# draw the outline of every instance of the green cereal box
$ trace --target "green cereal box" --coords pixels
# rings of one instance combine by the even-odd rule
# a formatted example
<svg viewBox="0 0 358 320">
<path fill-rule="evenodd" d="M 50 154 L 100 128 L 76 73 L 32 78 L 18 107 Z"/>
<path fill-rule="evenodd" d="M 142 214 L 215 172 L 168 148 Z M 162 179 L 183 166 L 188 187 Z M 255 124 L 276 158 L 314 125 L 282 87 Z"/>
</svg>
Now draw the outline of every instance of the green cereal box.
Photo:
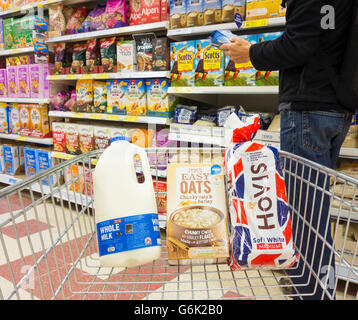
<svg viewBox="0 0 358 320">
<path fill-rule="evenodd" d="M 225 60 L 225 64 L 224 85 L 227 86 L 256 86 L 256 80 L 257 70 L 253 66 L 251 62 L 241 64 L 237 64 L 232 61 L 229 56 L 226 56 Z M 252 44 L 258 43 L 258 38 L 256 34 L 252 34 L 254 35 L 250 35 L 240 36 L 240 37 L 248 41 Z"/>
<path fill-rule="evenodd" d="M 21 45 L 24 47 L 29 47 L 34 45 L 33 36 L 34 24 L 35 16 L 31 15 L 33 16 L 27 16 L 23 18 L 22 19 L 22 26 L 21 41 Z"/>
<path fill-rule="evenodd" d="M 13 28 L 13 18 L 3 19 L 3 25 L 4 41 L 4 45 L 5 49 L 13 49 L 14 47 Z"/>
<path fill-rule="evenodd" d="M 14 48 L 20 48 L 24 47 L 22 39 L 23 23 L 23 18 L 13 19 L 13 34 L 14 44 Z"/>
<path fill-rule="evenodd" d="M 256 77 L 256 85 L 259 86 L 270 86 L 279 85 L 279 72 L 278 70 L 274 71 L 271 71 L 257 70 Z M 270 41 L 275 39 L 279 37 L 284 33 L 282 32 L 274 32 L 270 33 L 258 34 L 258 42 L 260 43 L 266 41 Z"/>
<path fill-rule="evenodd" d="M 218 49 L 211 45 L 211 41 L 208 39 L 204 39 L 202 40 L 198 40 L 196 41 L 195 68 L 195 86 L 222 86 L 224 81 L 224 55 L 222 50 Z"/>
<path fill-rule="evenodd" d="M 171 86 L 178 87 L 189 87 L 194 86 L 195 79 L 195 75 L 194 62 L 196 51 L 195 45 L 195 41 L 187 41 L 183 42 L 175 42 L 171 43 L 170 48 L 170 58 L 171 82 Z"/>
</svg>

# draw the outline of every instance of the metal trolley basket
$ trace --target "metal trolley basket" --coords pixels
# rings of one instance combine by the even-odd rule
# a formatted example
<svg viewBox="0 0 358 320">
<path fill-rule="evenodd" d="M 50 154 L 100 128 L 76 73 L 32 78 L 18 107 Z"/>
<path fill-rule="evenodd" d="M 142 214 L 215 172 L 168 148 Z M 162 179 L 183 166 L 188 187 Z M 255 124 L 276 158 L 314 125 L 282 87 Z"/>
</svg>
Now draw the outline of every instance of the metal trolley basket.
<svg viewBox="0 0 358 320">
<path fill-rule="evenodd" d="M 163 240 L 162 257 L 150 264 L 134 268 L 104 268 L 99 265 L 92 194 L 92 171 L 102 151 L 94 151 L 63 162 L 55 167 L 2 190 L 0 196 L 0 299 L 167 299 L 286 299 L 312 297 L 319 292 L 331 299 L 358 299 L 357 287 L 358 279 L 358 243 L 354 220 L 358 221 L 358 180 L 287 153 L 281 153 L 285 173 L 287 194 L 290 203 L 297 203 L 297 207 L 291 206 L 291 215 L 293 222 L 293 233 L 300 262 L 311 279 L 316 280 L 312 290 L 304 293 L 297 291 L 297 287 L 307 288 L 307 283 L 293 286 L 296 275 L 292 275 L 292 270 L 265 269 L 232 271 L 227 264 L 181 265 L 174 266 L 168 264 L 164 228 L 162 233 Z M 147 153 L 172 161 L 207 161 L 222 153 L 224 149 L 202 148 L 147 149 Z M 322 260 L 326 248 L 336 262 L 335 276 L 319 277 L 307 252 L 306 240 L 299 229 L 304 225 L 313 240 L 311 248 L 319 264 Z M 307 194 L 313 196 L 315 203 L 319 202 L 319 193 L 328 196 L 331 217 L 321 233 L 313 223 L 308 212 L 312 209 L 307 199 Z M 153 180 L 158 182 L 166 174 L 162 164 L 151 164 Z M 156 183 L 158 201 L 165 199 L 166 190 L 159 190 Z M 327 240 L 330 225 L 333 242 Z M 165 216 L 161 216 L 161 226 L 165 228 Z M 323 180 L 327 188 L 321 188 L 318 182 Z M 323 246 L 317 247 L 319 241 Z"/>
</svg>

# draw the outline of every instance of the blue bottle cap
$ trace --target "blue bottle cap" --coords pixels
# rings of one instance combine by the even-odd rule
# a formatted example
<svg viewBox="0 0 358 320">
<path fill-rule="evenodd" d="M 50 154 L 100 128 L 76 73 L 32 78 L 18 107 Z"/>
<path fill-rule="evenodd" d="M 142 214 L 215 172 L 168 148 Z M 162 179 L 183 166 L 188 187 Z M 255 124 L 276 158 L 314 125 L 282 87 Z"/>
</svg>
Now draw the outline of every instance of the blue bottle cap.
<svg viewBox="0 0 358 320">
<path fill-rule="evenodd" d="M 129 139 L 127 137 L 123 136 L 118 136 L 111 138 L 110 143 L 112 143 L 116 141 L 125 141 L 129 142 Z"/>
</svg>

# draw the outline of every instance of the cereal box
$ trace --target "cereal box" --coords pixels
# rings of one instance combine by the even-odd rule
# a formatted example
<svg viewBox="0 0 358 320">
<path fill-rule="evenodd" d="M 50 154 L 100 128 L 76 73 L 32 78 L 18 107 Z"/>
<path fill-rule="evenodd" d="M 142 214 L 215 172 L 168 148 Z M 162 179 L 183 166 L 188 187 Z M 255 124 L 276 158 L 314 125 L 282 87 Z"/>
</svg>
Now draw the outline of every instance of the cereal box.
<svg viewBox="0 0 358 320">
<path fill-rule="evenodd" d="M 38 168 L 39 172 L 42 171 L 46 170 L 55 166 L 59 164 L 59 160 L 52 157 L 51 150 L 47 150 L 39 149 L 37 151 L 37 156 Z M 45 185 L 56 185 L 58 181 L 57 179 L 61 177 L 62 175 L 62 171 L 58 171 L 59 175 L 58 174 L 54 174 L 50 175 L 41 181 Z"/>
<path fill-rule="evenodd" d="M 26 47 L 30 47 L 34 45 L 33 34 L 35 17 L 34 15 L 30 15 L 22 18 L 22 23 L 21 42 L 21 46 Z"/>
<path fill-rule="evenodd" d="M 15 68 L 17 68 L 18 84 L 18 91 L 17 96 L 20 97 L 25 98 L 23 97 L 29 98 L 31 94 L 30 91 L 30 86 L 29 69 L 28 65 L 20 65 Z"/>
<path fill-rule="evenodd" d="M 8 112 L 8 108 L 6 103 L 0 103 L 0 133 L 9 133 L 9 125 Z"/>
<path fill-rule="evenodd" d="M 196 52 L 195 41 L 187 41 L 183 42 L 172 42 L 170 45 L 170 55 L 171 63 L 170 61 L 171 79 L 171 86 L 178 87 L 189 87 L 194 86 L 195 78 L 195 74 L 194 61 Z"/>
<path fill-rule="evenodd" d="M 132 139 L 132 136 L 136 129 L 135 126 L 131 126 L 127 125 L 124 127 L 111 127 L 110 130 L 110 134 L 111 138 L 117 137 L 119 136 L 123 136 L 128 138 L 131 143 Z"/>
<path fill-rule="evenodd" d="M 161 0 L 154 0 L 150 1 L 144 0 L 129 0 L 129 25 L 135 25 L 151 23 L 158 22 L 161 20 Z"/>
<path fill-rule="evenodd" d="M 243 64 L 237 64 L 232 61 L 229 56 L 225 56 L 225 63 L 224 86 L 256 86 L 256 70 L 253 66 L 251 62 Z M 240 37 L 248 41 L 252 44 L 258 43 L 258 38 L 256 34 L 252 34 L 254 35 L 250 35 L 240 36 Z"/>
<path fill-rule="evenodd" d="M 28 66 L 29 70 L 29 76 L 30 96 L 32 98 L 39 98 L 41 89 L 43 86 L 43 73 L 41 72 L 41 68 L 40 64 L 32 64 Z"/>
<path fill-rule="evenodd" d="M 77 111 L 79 112 L 83 112 L 87 113 L 91 110 L 93 103 L 93 80 L 91 80 L 81 79 L 77 81 L 76 86 Z"/>
<path fill-rule="evenodd" d="M 256 85 L 259 86 L 270 86 L 279 85 L 279 72 L 278 70 L 272 71 L 265 71 L 257 70 L 256 75 Z M 269 33 L 259 34 L 258 37 L 258 42 L 270 41 L 275 39 L 279 37 L 284 33 L 281 32 L 277 32 L 273 33 Z"/>
<path fill-rule="evenodd" d="M 50 130 L 48 113 L 48 109 L 47 105 L 39 105 L 33 104 L 35 105 L 30 105 L 30 118 L 31 136 L 39 138 L 44 138 L 49 136 L 50 134 Z"/>
<path fill-rule="evenodd" d="M 204 9 L 204 25 L 217 24 L 221 23 L 222 21 L 222 1 L 220 0 L 204 0 L 204 5 L 203 3 Z"/>
<path fill-rule="evenodd" d="M 111 131 L 110 128 L 106 127 L 98 126 L 94 126 L 94 149 L 97 150 L 102 150 L 107 148 L 110 144 L 111 135 Z"/>
<path fill-rule="evenodd" d="M 8 92 L 7 89 L 7 84 L 8 86 L 7 79 L 7 73 L 6 69 L 0 69 L 0 97 L 7 97 Z"/>
<path fill-rule="evenodd" d="M 25 47 L 25 43 L 26 42 L 22 41 L 22 30 L 24 26 L 23 25 L 23 18 L 14 18 L 12 26 L 13 30 L 13 34 L 14 48 L 21 48 Z"/>
<path fill-rule="evenodd" d="M 83 175 L 83 166 L 79 165 L 73 165 L 71 166 L 66 166 L 65 171 L 65 182 L 69 184 L 70 190 L 75 192 L 78 193 L 82 193 L 83 189 L 83 183 L 82 179 Z"/>
<path fill-rule="evenodd" d="M 246 0 L 246 20 L 250 21 L 251 20 L 266 19 L 276 17 L 278 16 L 279 7 L 277 5 L 277 0 Z"/>
<path fill-rule="evenodd" d="M 127 81 L 130 83 L 126 87 L 125 103 L 126 109 L 126 114 L 136 116 L 145 116 L 147 113 L 147 109 L 146 88 L 145 81 L 140 79 L 132 79 Z"/>
<path fill-rule="evenodd" d="M 79 139 L 80 149 L 81 153 L 86 153 L 92 151 L 94 148 L 94 127 L 91 125 L 83 124 L 79 124 Z"/>
<path fill-rule="evenodd" d="M 53 67 L 53 65 L 45 64 L 40 64 L 42 70 L 40 73 L 41 79 L 43 83 L 42 91 L 41 89 L 40 92 L 40 98 L 50 98 L 50 80 L 49 82 L 48 77 L 50 74 L 50 66 Z"/>
<path fill-rule="evenodd" d="M 15 103 L 11 103 L 8 108 L 9 112 L 9 132 L 12 134 L 20 134 L 21 123 L 20 122 L 20 110 L 19 105 Z"/>
<path fill-rule="evenodd" d="M 168 93 L 169 81 L 168 79 L 146 79 L 147 97 L 147 112 L 148 116 L 161 117 L 173 117 L 173 108 L 171 111 L 170 109 Z"/>
<path fill-rule="evenodd" d="M 14 47 L 13 27 L 13 18 L 3 19 L 3 23 L 4 41 L 4 45 L 5 49 L 13 49 Z"/>
<path fill-rule="evenodd" d="M 25 104 L 21 104 L 20 106 L 19 104 L 20 118 L 20 135 L 25 136 L 30 136 L 31 134 L 31 129 L 30 110 L 30 106 Z"/>
<path fill-rule="evenodd" d="M 106 82 L 102 81 L 94 81 L 93 86 L 93 107 L 91 107 L 91 112 L 98 113 L 103 113 L 106 111 L 107 105 L 107 86 Z"/>
<path fill-rule="evenodd" d="M 152 44 L 153 42 L 153 71 L 165 71 L 169 70 L 170 66 L 170 61 L 169 57 L 170 53 L 170 45 L 167 37 L 162 37 L 161 38 L 157 38 L 153 39 Z"/>
<path fill-rule="evenodd" d="M 187 2 L 187 27 L 189 27 L 200 26 L 204 24 L 204 12 L 203 14 L 204 8 L 204 0 L 186 0 Z"/>
<path fill-rule="evenodd" d="M 8 97 L 17 97 L 18 91 L 18 83 L 17 70 L 17 66 L 11 66 L 7 67 L 7 78 L 8 86 L 7 84 L 8 92 Z"/>
<path fill-rule="evenodd" d="M 184 28 L 187 24 L 187 0 L 169 0 L 170 14 L 170 29 Z"/>
<path fill-rule="evenodd" d="M 5 146 L 1 145 L 0 146 L 0 173 L 4 173 L 5 168 L 4 163 L 4 156 L 3 147 Z"/>
<path fill-rule="evenodd" d="M 168 21 L 169 19 L 168 15 L 169 11 L 169 0 L 161 0 L 161 21 Z"/>
<path fill-rule="evenodd" d="M 1 0 L 0 3 L 0 7 L 1 11 L 5 11 L 12 8 L 13 6 L 14 5 L 12 0 Z"/>
<path fill-rule="evenodd" d="M 75 123 L 66 123 L 65 126 L 66 149 L 66 153 L 74 155 L 76 155 L 80 154 L 79 137 L 79 125 Z"/>
<path fill-rule="evenodd" d="M 37 174 L 39 172 L 38 171 L 37 150 L 33 148 L 28 147 L 24 147 L 24 159 L 25 173 L 25 177 L 27 178 Z"/>
<path fill-rule="evenodd" d="M 65 124 L 62 122 L 53 122 L 52 125 L 53 148 L 54 150 L 58 152 L 65 153 L 66 151 L 66 139 Z"/>
<path fill-rule="evenodd" d="M 3 19 L 1 17 L 0 19 L 0 50 L 4 50 L 5 46 L 4 41 L 3 23 Z"/>
<path fill-rule="evenodd" d="M 170 264 L 184 264 L 188 262 L 195 264 L 200 263 L 208 263 L 225 262 L 229 254 L 229 242 L 227 225 L 228 221 L 225 188 L 224 169 L 222 164 L 210 163 L 179 164 L 169 163 L 167 171 L 167 226 L 168 258 Z"/>
<path fill-rule="evenodd" d="M 154 189 L 156 193 L 156 197 L 158 210 L 158 214 L 163 216 L 166 214 L 167 210 L 167 182 L 164 180 L 154 181 L 153 179 L 153 183 Z"/>
<path fill-rule="evenodd" d="M 125 100 L 125 96 L 126 88 L 128 85 L 128 81 L 124 80 L 109 80 L 111 81 L 107 81 L 107 106 L 106 113 L 113 114 L 120 114 L 125 115 L 126 113 Z"/>
<path fill-rule="evenodd" d="M 218 49 L 211 45 L 211 42 L 208 38 L 203 40 L 197 40 L 196 43 L 195 66 L 195 86 L 222 86 L 224 81 L 224 55 L 222 50 Z"/>
<path fill-rule="evenodd" d="M 132 72 L 136 70 L 136 57 L 135 50 L 136 46 L 134 41 L 121 41 L 117 43 L 117 71 L 120 72 Z"/>
<path fill-rule="evenodd" d="M 222 0 L 222 22 L 230 22 L 234 21 L 234 17 L 236 13 L 238 13 L 243 17 L 241 18 L 245 19 L 245 12 L 246 14 L 245 5 L 245 0 Z"/>
<path fill-rule="evenodd" d="M 23 147 L 21 146 L 8 145 L 4 145 L 3 149 L 4 155 L 4 169 L 5 167 L 4 173 L 10 175 L 14 175 L 18 173 L 21 169 L 22 166 L 24 162 L 23 153 Z"/>
</svg>

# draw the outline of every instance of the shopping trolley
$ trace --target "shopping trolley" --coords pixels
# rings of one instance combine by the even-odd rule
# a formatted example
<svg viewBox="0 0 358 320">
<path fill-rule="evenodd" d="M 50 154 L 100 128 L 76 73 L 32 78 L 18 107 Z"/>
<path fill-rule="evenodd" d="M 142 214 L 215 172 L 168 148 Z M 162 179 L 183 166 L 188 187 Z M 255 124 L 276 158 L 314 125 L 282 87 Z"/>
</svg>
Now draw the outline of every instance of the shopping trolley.
<svg viewBox="0 0 358 320">
<path fill-rule="evenodd" d="M 358 220 L 357 180 L 291 154 L 280 152 L 285 174 L 287 193 L 291 211 L 294 240 L 299 260 L 290 270 L 266 269 L 232 271 L 227 264 L 175 265 L 168 264 L 165 236 L 165 214 L 159 214 L 162 240 L 162 253 L 161 258 L 149 264 L 131 268 L 105 268 L 100 266 L 98 256 L 92 192 L 92 176 L 96 162 L 103 151 L 94 151 L 62 162 L 57 166 L 0 191 L 0 299 L 139 299 L 148 300 L 183 299 L 187 300 L 228 299 L 293 299 L 313 296 L 319 292 L 331 299 L 358 299 L 357 287 L 358 281 L 358 244 L 356 224 Z M 156 195 L 161 207 L 165 204 L 166 190 L 158 189 L 158 183 L 165 175 L 168 162 L 210 161 L 224 152 L 223 148 L 171 148 L 167 149 L 146 149 L 150 158 L 153 179 L 156 183 Z M 309 212 L 312 206 L 307 199 L 308 193 L 315 203 L 324 202 L 323 197 L 319 200 L 319 194 L 329 198 L 329 217 L 323 231 L 315 225 Z M 327 272 L 325 277 L 320 277 L 307 252 L 312 252 L 318 264 L 323 261 L 323 252 L 327 250 L 334 260 L 335 266 L 334 274 Z M 303 266 L 310 279 L 316 279 L 311 291 L 302 293 L 297 287 L 307 288 L 307 283 L 295 283 L 299 262 Z M 300 228 L 305 228 L 313 240 L 312 246 L 308 248 Z M 319 242 L 323 245 L 319 248 L 315 245 Z M 329 232 L 333 241 L 328 241 Z"/>
</svg>

